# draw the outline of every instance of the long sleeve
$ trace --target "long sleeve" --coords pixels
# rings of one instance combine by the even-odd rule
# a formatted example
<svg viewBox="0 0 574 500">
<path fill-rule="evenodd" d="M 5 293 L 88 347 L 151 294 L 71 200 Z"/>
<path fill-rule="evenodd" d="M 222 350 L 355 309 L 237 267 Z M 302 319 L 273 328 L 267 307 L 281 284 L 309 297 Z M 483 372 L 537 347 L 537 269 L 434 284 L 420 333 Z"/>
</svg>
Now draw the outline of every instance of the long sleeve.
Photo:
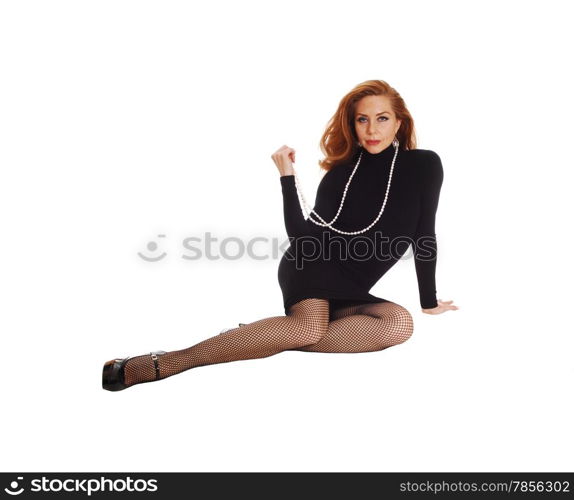
<svg viewBox="0 0 574 500">
<path fill-rule="evenodd" d="M 289 238 L 295 238 L 317 234 L 317 229 L 322 229 L 309 220 L 304 218 L 303 212 L 299 200 L 296 187 L 294 175 L 285 175 L 280 177 L 283 199 L 283 207 L 285 227 Z M 320 181 L 317 191 L 314 209 L 327 221 L 331 220 L 326 218 L 330 215 L 329 207 L 332 196 L 330 196 L 330 184 L 329 180 L 332 178 L 331 171 L 327 171 Z"/>
<path fill-rule="evenodd" d="M 437 243 L 435 229 L 435 220 L 444 174 L 440 157 L 434 151 L 427 151 L 421 167 L 421 175 L 420 212 L 414 240 L 414 246 L 415 266 L 419 290 L 420 303 L 422 308 L 432 308 L 438 305 L 436 294 L 436 281 L 435 277 L 437 254 Z"/>
</svg>

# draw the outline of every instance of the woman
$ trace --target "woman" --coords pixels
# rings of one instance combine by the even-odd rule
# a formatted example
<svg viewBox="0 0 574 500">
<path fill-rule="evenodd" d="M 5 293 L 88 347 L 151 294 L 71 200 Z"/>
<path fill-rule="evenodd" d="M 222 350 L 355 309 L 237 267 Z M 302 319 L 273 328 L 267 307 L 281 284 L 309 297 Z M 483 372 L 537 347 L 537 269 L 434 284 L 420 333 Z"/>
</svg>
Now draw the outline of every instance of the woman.
<svg viewBox="0 0 574 500">
<path fill-rule="evenodd" d="M 383 81 L 371 80 L 359 85 L 344 97 L 323 136 L 321 145 L 326 157 L 320 164 L 326 172 L 318 187 L 315 206 L 306 220 L 302 215 L 299 197 L 305 202 L 294 171 L 295 150 L 284 145 L 271 156 L 280 173 L 285 224 L 291 245 L 279 263 L 278 278 L 283 296 L 285 316 L 269 317 L 231 329 L 188 348 L 176 351 L 157 351 L 144 355 L 107 361 L 103 369 L 103 388 L 112 391 L 122 390 L 133 385 L 162 379 L 199 366 L 248 359 L 264 358 L 287 350 L 315 352 L 366 352 L 380 350 L 402 343 L 413 334 L 413 318 L 403 306 L 368 293 L 372 287 L 412 245 L 421 306 L 424 313 L 435 314 L 458 309 L 451 301 L 437 300 L 435 286 L 436 252 L 435 218 L 444 172 L 439 156 L 431 150 L 416 150 L 413 120 L 399 93 Z"/>
</svg>

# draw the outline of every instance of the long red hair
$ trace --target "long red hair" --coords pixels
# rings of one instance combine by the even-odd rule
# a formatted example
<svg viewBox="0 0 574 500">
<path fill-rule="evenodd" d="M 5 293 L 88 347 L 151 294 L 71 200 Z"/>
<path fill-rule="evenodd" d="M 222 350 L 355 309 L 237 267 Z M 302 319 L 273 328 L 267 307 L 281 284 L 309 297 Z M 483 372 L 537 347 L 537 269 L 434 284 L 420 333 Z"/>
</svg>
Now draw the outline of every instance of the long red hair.
<svg viewBox="0 0 574 500">
<path fill-rule="evenodd" d="M 323 169 L 328 171 L 338 164 L 349 162 L 358 151 L 359 147 L 357 143 L 358 139 L 356 135 L 354 122 L 356 105 L 363 97 L 373 95 L 381 95 L 389 98 L 392 109 L 401 124 L 396 136 L 400 144 L 399 148 L 403 150 L 416 149 L 416 140 L 413 119 L 405 104 L 403 99 L 397 91 L 383 80 L 368 80 L 354 87 L 351 91 L 342 98 L 335 113 L 329 122 L 320 142 L 320 148 L 326 158 L 319 161 L 319 166 Z"/>
</svg>

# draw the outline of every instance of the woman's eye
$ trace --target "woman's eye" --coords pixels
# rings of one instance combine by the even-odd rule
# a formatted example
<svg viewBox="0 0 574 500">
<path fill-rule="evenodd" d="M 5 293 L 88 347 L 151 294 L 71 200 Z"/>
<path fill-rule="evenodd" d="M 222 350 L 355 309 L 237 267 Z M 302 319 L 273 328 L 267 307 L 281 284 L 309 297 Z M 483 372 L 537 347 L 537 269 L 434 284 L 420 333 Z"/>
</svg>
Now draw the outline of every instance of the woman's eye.
<svg viewBox="0 0 574 500">
<path fill-rule="evenodd" d="M 367 119 L 365 117 L 361 117 L 357 120 L 360 122 L 364 122 L 362 121 Z M 381 117 L 378 118 L 380 119 L 384 119 L 385 121 L 389 119 L 385 116 L 381 116 Z"/>
</svg>

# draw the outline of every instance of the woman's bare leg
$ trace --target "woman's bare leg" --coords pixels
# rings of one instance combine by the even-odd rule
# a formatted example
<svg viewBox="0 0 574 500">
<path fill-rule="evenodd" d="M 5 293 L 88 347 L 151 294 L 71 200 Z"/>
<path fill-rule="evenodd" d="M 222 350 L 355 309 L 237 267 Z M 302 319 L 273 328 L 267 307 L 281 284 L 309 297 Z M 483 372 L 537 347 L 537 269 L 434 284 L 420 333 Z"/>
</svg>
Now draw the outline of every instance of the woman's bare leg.
<svg viewBox="0 0 574 500">
<path fill-rule="evenodd" d="M 392 302 L 384 302 L 382 303 L 368 303 L 337 309 L 333 312 L 328 327 L 327 334 L 314 344 L 293 349 L 303 351 L 313 352 L 346 353 L 368 352 L 382 350 L 401 343 L 409 339 L 413 332 L 413 318 L 406 308 Z"/>
<path fill-rule="evenodd" d="M 327 299 L 310 298 L 302 300 L 291 307 L 288 315 L 262 319 L 231 330 L 221 335 L 217 335 L 188 348 L 169 352 L 158 356 L 160 379 L 162 379 L 199 366 L 248 359 L 264 358 L 286 350 L 290 350 L 317 342 L 326 334 L 329 321 L 329 303 Z M 138 383 L 155 380 L 154 362 L 148 354 L 129 359 L 125 366 L 125 384 L 129 386 Z"/>
</svg>

